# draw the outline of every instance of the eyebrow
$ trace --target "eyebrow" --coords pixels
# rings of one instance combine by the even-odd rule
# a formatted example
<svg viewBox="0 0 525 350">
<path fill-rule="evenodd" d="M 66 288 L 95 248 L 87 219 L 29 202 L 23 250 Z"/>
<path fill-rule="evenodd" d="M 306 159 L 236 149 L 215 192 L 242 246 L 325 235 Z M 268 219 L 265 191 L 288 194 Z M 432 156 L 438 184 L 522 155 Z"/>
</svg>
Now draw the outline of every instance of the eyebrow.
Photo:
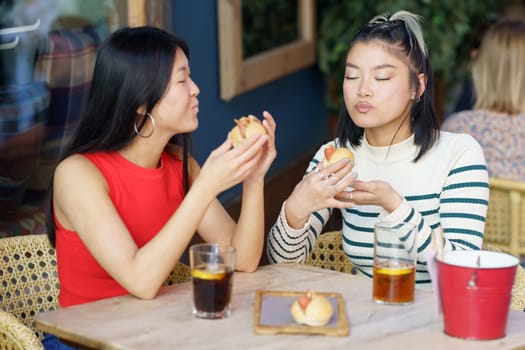
<svg viewBox="0 0 525 350">
<path fill-rule="evenodd" d="M 379 70 L 387 68 L 396 68 L 396 66 L 389 64 L 383 64 L 373 67 L 373 70 Z M 351 68 L 359 69 L 359 67 L 358 66 L 351 63 L 346 63 L 346 67 Z"/>
<path fill-rule="evenodd" d="M 191 74 L 191 73 L 190 69 L 186 66 L 180 66 L 182 67 L 174 68 L 174 73 L 186 72 L 187 71 L 190 76 Z"/>
</svg>

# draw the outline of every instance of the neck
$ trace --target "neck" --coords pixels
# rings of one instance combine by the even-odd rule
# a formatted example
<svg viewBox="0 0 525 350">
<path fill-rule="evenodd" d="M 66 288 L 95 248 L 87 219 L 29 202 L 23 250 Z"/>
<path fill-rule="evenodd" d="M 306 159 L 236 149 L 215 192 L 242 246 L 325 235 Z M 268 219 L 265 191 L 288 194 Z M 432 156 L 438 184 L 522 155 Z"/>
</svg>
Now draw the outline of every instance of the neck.
<svg viewBox="0 0 525 350">
<path fill-rule="evenodd" d="M 119 153 L 129 161 L 139 166 L 152 169 L 160 167 L 160 160 L 161 154 L 165 148 L 166 143 L 159 143 L 152 139 L 147 139 L 136 136 L 130 143 L 123 148 L 119 150 Z"/>
<path fill-rule="evenodd" d="M 365 136 L 369 144 L 373 146 L 380 147 L 389 146 L 398 143 L 407 139 L 411 136 L 412 132 L 410 126 L 410 117 L 407 113 L 399 125 L 387 125 L 381 128 L 365 129 Z"/>
</svg>

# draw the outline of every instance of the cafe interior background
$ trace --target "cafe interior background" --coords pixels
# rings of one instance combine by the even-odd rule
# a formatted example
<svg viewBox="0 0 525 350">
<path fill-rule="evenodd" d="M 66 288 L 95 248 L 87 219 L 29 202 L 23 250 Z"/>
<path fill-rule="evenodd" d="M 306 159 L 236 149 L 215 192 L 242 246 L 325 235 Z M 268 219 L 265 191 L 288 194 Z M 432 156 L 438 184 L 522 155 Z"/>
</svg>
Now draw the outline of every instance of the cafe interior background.
<svg viewBox="0 0 525 350">
<path fill-rule="evenodd" d="M 344 56 L 352 33 L 367 19 L 378 13 L 406 9 L 425 16 L 424 28 L 437 79 L 437 105 L 441 119 L 448 113 L 468 70 L 468 40 L 483 19 L 524 4 L 518 0 L 477 2 L 444 0 L 379 0 L 374 2 L 334 0 L 199 0 L 0 0 L 0 237 L 45 232 L 42 202 L 61 152 L 75 131 L 89 87 L 95 55 L 100 44 L 109 33 L 122 26 L 147 24 L 161 27 L 185 39 L 189 43 L 192 77 L 200 88 L 199 128 L 194 134 L 194 155 L 200 163 L 221 143 L 233 125 L 233 119 L 250 113 L 260 117 L 263 110 L 271 111 L 277 122 L 276 142 L 278 155 L 267 177 L 265 207 L 267 228 L 274 222 L 281 205 L 303 173 L 309 160 L 319 145 L 331 138 L 338 108 Z M 240 190 L 238 186 L 220 195 L 219 199 L 235 218 L 239 211 Z"/>
</svg>

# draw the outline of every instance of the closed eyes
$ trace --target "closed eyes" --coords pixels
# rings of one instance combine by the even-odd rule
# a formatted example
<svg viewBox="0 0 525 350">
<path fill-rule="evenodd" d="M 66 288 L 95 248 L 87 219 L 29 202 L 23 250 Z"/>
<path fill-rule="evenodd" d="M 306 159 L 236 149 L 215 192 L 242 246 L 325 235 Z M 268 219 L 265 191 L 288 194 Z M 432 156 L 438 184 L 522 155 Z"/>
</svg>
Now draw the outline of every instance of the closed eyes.
<svg viewBox="0 0 525 350">
<path fill-rule="evenodd" d="M 347 80 L 355 80 L 359 79 L 359 77 L 351 76 L 345 76 L 344 78 Z M 390 77 L 385 77 L 387 78 L 373 78 L 377 81 L 387 81 L 391 79 Z"/>
</svg>

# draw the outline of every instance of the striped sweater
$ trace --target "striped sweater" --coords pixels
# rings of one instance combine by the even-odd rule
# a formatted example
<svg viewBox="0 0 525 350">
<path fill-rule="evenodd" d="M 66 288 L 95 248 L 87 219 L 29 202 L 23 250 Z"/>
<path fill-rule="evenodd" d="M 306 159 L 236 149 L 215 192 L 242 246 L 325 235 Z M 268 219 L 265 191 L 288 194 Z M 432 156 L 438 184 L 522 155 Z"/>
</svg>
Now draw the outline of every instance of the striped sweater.
<svg viewBox="0 0 525 350">
<path fill-rule="evenodd" d="M 436 253 L 431 241 L 431 230 L 441 225 L 444 231 L 445 250 L 470 249 L 480 249 L 483 239 L 486 214 L 488 202 L 488 173 L 482 149 L 475 139 L 465 134 L 455 134 L 441 131 L 439 140 L 417 163 L 412 162 L 418 150 L 413 137 L 390 147 L 374 147 L 368 144 L 365 137 L 359 147 L 346 146 L 354 152 L 355 160 L 355 169 L 361 181 L 381 180 L 389 183 L 404 199 L 401 205 L 390 214 L 379 206 L 361 205 L 342 210 L 343 245 L 346 254 L 353 264 L 365 275 L 371 277 L 373 269 L 373 225 L 380 220 L 391 221 L 411 221 L 417 226 L 416 240 L 418 248 L 416 272 L 416 283 L 420 284 L 431 283 L 426 266 L 427 260 Z M 293 229 L 287 224 L 284 213 L 285 201 L 278 218 L 268 235 L 267 253 L 270 263 L 291 262 L 305 262 L 333 209 L 329 208 L 312 213 L 307 224 L 301 229 Z M 326 145 L 334 144 L 334 140 L 322 146 L 311 161 L 306 173 L 310 172 L 323 158 Z"/>
</svg>

